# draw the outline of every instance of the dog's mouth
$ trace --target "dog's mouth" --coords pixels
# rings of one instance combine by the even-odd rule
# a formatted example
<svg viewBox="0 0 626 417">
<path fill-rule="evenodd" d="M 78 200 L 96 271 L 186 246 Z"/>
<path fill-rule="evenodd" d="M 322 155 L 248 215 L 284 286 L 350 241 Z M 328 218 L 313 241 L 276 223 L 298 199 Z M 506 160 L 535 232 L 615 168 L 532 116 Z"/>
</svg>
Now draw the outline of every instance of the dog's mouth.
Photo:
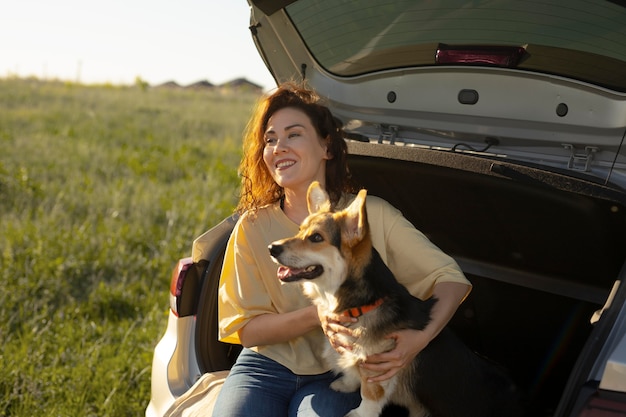
<svg viewBox="0 0 626 417">
<path fill-rule="evenodd" d="M 311 265 L 307 267 L 303 268 L 294 268 L 283 265 L 280 265 L 277 272 L 277 277 L 283 282 L 291 282 L 300 280 L 305 279 L 313 279 L 319 277 L 323 272 L 323 267 L 320 265 Z"/>
</svg>

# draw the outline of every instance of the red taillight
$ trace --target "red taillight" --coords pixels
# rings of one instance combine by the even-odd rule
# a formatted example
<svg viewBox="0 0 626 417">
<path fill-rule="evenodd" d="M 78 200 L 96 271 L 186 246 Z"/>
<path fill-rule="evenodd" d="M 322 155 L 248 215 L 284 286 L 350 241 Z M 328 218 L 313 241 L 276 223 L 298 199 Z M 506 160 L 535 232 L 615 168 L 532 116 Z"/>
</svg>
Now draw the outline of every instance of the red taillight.
<svg viewBox="0 0 626 417">
<path fill-rule="evenodd" d="M 512 68 L 516 67 L 525 53 L 525 48 L 516 46 L 458 45 L 439 44 L 434 61 L 438 64 L 472 64 L 476 65 L 480 64 Z"/>
<path fill-rule="evenodd" d="M 622 393 L 603 393 L 601 392 L 592 396 L 584 407 L 578 417 L 626 417 L 626 395 Z"/>
<path fill-rule="evenodd" d="M 178 316 L 178 306 L 177 301 L 181 294 L 187 271 L 193 263 L 191 256 L 186 258 L 180 259 L 176 265 L 173 269 L 170 284 L 170 308 L 173 313 Z"/>
</svg>

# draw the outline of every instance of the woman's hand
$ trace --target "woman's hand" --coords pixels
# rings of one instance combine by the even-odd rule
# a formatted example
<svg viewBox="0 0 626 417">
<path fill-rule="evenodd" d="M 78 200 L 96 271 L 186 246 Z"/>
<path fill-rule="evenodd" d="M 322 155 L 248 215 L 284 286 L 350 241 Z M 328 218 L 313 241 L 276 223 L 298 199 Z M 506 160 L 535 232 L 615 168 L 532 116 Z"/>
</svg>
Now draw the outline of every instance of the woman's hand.
<svg viewBox="0 0 626 417">
<path fill-rule="evenodd" d="M 334 314 L 329 314 L 324 310 L 318 308 L 318 315 L 322 329 L 333 347 L 337 352 L 342 353 L 346 350 L 350 350 L 354 341 L 357 336 L 352 329 L 347 326 L 358 321 L 356 318 Z"/>
<path fill-rule="evenodd" d="M 430 342 L 431 338 L 426 332 L 410 329 L 406 329 L 391 333 L 387 337 L 395 340 L 395 346 L 392 350 L 385 352 L 368 356 L 367 360 L 359 365 L 363 368 L 371 372 L 368 373 L 376 376 L 368 378 L 368 382 L 378 382 L 386 380 L 392 377 L 401 369 L 410 364 L 420 351 Z"/>
<path fill-rule="evenodd" d="M 387 337 L 395 340 L 395 346 L 392 350 L 378 354 L 371 355 L 360 365 L 375 376 L 367 380 L 371 382 L 379 382 L 391 378 L 402 368 L 410 363 L 439 333 L 449 321 L 471 289 L 469 285 L 463 283 L 449 282 L 442 282 L 435 285 L 432 296 L 438 299 L 431 311 L 431 319 L 428 325 L 422 330 L 406 329 L 388 334 Z"/>
</svg>

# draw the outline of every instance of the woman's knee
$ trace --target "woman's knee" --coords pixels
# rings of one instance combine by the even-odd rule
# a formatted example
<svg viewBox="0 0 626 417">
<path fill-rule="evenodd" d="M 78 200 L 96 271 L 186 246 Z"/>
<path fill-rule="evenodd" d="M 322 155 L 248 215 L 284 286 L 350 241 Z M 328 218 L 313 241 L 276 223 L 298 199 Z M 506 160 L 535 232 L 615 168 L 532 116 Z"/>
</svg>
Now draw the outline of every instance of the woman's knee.
<svg viewBox="0 0 626 417">
<path fill-rule="evenodd" d="M 361 399 L 359 390 L 352 393 L 344 393 L 335 391 L 330 388 L 330 380 L 313 382 L 305 385 L 296 392 L 291 401 L 289 408 L 289 417 L 342 417 L 360 404 Z"/>
<path fill-rule="evenodd" d="M 224 383 L 216 402 L 213 412 L 213 416 L 246 417 L 270 417 L 283 416 L 287 414 L 288 406 L 296 387 L 295 378 L 288 370 L 281 365 L 255 352 L 246 352 L 232 368 Z"/>
</svg>

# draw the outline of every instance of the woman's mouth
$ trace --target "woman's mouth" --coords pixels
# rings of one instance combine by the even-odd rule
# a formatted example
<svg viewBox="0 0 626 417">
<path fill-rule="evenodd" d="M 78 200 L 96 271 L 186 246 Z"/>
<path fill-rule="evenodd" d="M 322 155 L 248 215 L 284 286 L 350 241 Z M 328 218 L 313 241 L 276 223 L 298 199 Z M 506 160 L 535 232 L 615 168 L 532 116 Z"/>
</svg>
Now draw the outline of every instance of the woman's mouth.
<svg viewBox="0 0 626 417">
<path fill-rule="evenodd" d="M 295 161 L 291 160 L 284 160 L 277 162 L 276 165 L 275 165 L 277 169 L 282 169 L 287 168 L 295 164 Z"/>
</svg>

